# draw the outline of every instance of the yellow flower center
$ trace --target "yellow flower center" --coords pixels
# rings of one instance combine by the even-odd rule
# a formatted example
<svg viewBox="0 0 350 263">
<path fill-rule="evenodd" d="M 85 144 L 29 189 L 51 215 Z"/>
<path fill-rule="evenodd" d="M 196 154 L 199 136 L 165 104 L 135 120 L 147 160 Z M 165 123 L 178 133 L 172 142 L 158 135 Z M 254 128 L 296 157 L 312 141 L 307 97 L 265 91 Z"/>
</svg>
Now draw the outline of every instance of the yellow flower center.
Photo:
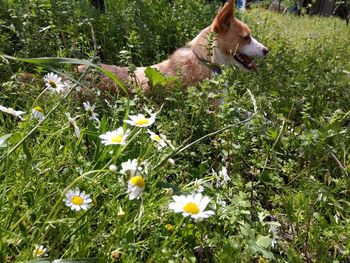
<svg viewBox="0 0 350 263">
<path fill-rule="evenodd" d="M 75 205 L 82 205 L 84 201 L 82 197 L 80 196 L 73 196 L 71 200 L 71 202 Z"/>
<path fill-rule="evenodd" d="M 191 214 L 197 214 L 199 213 L 199 209 L 198 205 L 192 202 L 190 202 L 186 204 L 183 208 L 184 211 Z"/>
<path fill-rule="evenodd" d="M 111 141 L 114 143 L 121 143 L 123 139 L 123 135 L 121 134 L 116 135 L 112 136 Z"/>
<path fill-rule="evenodd" d="M 35 110 L 42 113 L 43 111 L 43 110 L 40 106 L 36 106 L 35 108 L 34 106 L 34 110 Z"/>
<path fill-rule="evenodd" d="M 155 134 L 153 137 L 154 140 L 159 141 L 161 140 L 160 136 Z"/>
<path fill-rule="evenodd" d="M 35 254 L 37 257 L 41 257 L 45 252 L 44 250 L 38 248 L 35 252 Z"/>
<path fill-rule="evenodd" d="M 130 183 L 135 186 L 137 186 L 141 188 L 143 188 L 145 186 L 145 182 L 143 178 L 140 176 L 135 176 L 130 179 Z"/>
<path fill-rule="evenodd" d="M 55 82 L 51 80 L 47 82 L 49 83 L 49 85 L 54 88 L 58 87 L 57 86 Z"/>
<path fill-rule="evenodd" d="M 149 124 L 150 120 L 149 122 L 149 119 L 145 118 L 141 118 L 139 119 L 135 122 L 137 125 L 141 125 L 141 126 Z"/>
<path fill-rule="evenodd" d="M 170 224 L 166 224 L 165 226 L 168 231 L 173 231 L 174 230 L 174 226 Z"/>
</svg>

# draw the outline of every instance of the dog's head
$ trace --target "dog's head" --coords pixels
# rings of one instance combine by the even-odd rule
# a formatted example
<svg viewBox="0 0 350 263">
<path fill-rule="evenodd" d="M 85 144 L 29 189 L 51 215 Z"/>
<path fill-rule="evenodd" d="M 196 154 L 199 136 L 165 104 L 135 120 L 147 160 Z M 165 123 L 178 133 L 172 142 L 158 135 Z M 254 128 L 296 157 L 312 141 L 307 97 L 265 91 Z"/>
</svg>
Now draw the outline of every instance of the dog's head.
<svg viewBox="0 0 350 263">
<path fill-rule="evenodd" d="M 251 70 L 257 68 L 251 57 L 264 57 L 269 51 L 265 46 L 252 37 L 250 28 L 246 24 L 234 17 L 234 10 L 235 0 L 230 0 L 220 11 L 215 18 L 211 26 L 211 31 L 216 33 L 216 36 L 214 46 L 214 62 L 219 64 L 230 65 L 236 65 L 242 69 L 247 70 Z"/>
</svg>

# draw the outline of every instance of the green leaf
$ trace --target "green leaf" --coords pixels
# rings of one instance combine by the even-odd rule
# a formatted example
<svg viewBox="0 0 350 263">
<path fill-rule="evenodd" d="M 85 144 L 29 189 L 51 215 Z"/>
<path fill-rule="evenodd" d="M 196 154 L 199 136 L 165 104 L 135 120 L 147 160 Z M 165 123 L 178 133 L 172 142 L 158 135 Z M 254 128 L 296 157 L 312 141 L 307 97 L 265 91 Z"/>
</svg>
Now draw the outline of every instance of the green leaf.
<svg viewBox="0 0 350 263">
<path fill-rule="evenodd" d="M 257 243 L 256 241 L 257 245 L 258 245 L 264 248 L 268 248 L 271 244 L 271 238 L 268 236 L 258 235 L 257 239 Z"/>
<path fill-rule="evenodd" d="M 251 241 L 251 249 L 252 249 L 254 253 L 262 254 L 264 258 L 269 259 L 275 259 L 275 258 L 272 252 L 271 252 L 267 250 L 263 247 L 258 245 L 258 243 L 253 241 L 252 243 Z"/>
<path fill-rule="evenodd" d="M 135 236 L 133 230 L 131 228 L 125 233 L 125 237 L 128 243 L 133 243 L 135 238 Z"/>
<path fill-rule="evenodd" d="M 23 152 L 25 153 L 27 160 L 31 161 L 32 160 L 32 156 L 26 142 L 23 142 L 22 147 L 23 145 Z"/>
<path fill-rule="evenodd" d="M 4 57 L 4 58 L 18 61 L 30 63 L 35 64 L 44 64 L 42 65 L 51 64 L 70 64 L 85 65 L 99 70 L 114 81 L 125 93 L 125 94 L 129 95 L 128 91 L 122 82 L 112 73 L 105 69 L 94 64 L 87 60 L 74 59 L 70 58 L 51 57 L 31 58 L 18 58 L 6 55 L 1 55 L 0 53 L 0 56 Z"/>
<path fill-rule="evenodd" d="M 146 77 L 148 78 L 151 85 L 152 86 L 161 85 L 165 85 L 167 82 L 167 78 L 164 76 L 157 70 L 153 68 L 149 67 L 147 67 L 145 71 Z"/>
<path fill-rule="evenodd" d="M 240 222 L 241 226 L 240 224 L 240 230 L 243 236 L 247 238 L 253 239 L 255 235 L 254 231 L 249 224 L 244 222 Z"/>
</svg>

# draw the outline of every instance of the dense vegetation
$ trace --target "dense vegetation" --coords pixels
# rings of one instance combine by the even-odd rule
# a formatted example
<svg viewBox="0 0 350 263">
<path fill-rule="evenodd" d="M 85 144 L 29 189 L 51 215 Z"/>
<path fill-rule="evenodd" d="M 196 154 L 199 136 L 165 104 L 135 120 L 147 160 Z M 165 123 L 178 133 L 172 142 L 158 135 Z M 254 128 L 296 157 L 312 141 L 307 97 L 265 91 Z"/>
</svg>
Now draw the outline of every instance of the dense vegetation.
<svg viewBox="0 0 350 263">
<path fill-rule="evenodd" d="M 171 91 L 164 91 L 160 84 L 168 81 L 154 72 L 149 73 L 155 78 L 152 94 L 145 96 L 135 87 L 135 96 L 129 97 L 123 93 L 107 94 L 94 89 L 84 94 L 74 89 L 62 96 L 45 91 L 44 76 L 50 71 L 72 79 L 70 86 L 75 88 L 78 78 L 69 64 L 42 64 L 40 60 L 21 61 L 0 55 L 0 105 L 27 112 L 19 118 L 0 111 L 0 138 L 8 138 L 5 142 L 0 139 L 0 262 L 18 262 L 36 259 L 32 252 L 40 245 L 47 249 L 47 259 L 98 258 L 103 262 L 212 262 L 350 262 L 350 256 L 350 105 L 350 28 L 341 20 L 332 18 L 280 15 L 260 9 L 253 9 L 238 16 L 251 27 L 254 36 L 271 49 L 269 55 L 258 63 L 258 71 L 246 74 L 230 67 L 220 75 L 197 86 L 184 89 L 180 83 L 171 81 Z M 83 0 L 70 1 L 0 0 L 0 53 L 18 58 L 59 57 L 79 58 L 128 66 L 148 65 L 159 61 L 194 37 L 200 30 L 210 24 L 218 8 L 218 3 L 208 4 L 204 1 L 158 0 L 106 1 L 106 10 L 102 13 Z M 188 194 L 197 190 L 195 179 L 202 179 L 203 195 L 211 198 L 207 209 L 216 213 L 200 223 L 168 209 L 174 195 Z M 136 158 L 141 165 L 145 186 L 141 199 L 129 200 L 127 192 L 129 177 L 121 171 L 121 163 Z M 166 147 L 160 150 L 144 128 L 134 127 L 123 122 L 129 116 L 150 111 L 158 113 L 150 130 L 167 136 Z M 88 194 L 92 200 L 87 210 L 73 211 L 63 202 L 69 190 L 77 188 Z M 104 146 L 98 136 L 121 126 L 132 130 L 126 145 Z M 47 116 L 40 124 L 30 111 L 39 105 Z M 34 72 L 37 80 L 26 83 L 21 82 L 20 72 Z M 83 103 L 88 100 L 95 106 L 93 119 L 92 111 L 85 111 Z M 223 97 L 224 103 L 216 108 L 211 101 Z M 227 169 L 229 180 L 220 173 L 223 167 Z"/>
</svg>

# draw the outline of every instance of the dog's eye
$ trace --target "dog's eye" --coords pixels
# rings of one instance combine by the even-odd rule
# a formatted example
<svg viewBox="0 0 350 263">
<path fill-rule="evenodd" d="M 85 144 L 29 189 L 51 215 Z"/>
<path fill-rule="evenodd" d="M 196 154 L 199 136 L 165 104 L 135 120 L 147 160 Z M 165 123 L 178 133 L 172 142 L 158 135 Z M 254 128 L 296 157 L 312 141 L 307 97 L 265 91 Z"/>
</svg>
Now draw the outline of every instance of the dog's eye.
<svg viewBox="0 0 350 263">
<path fill-rule="evenodd" d="M 251 36 L 249 35 L 243 37 L 244 40 L 249 41 L 251 38 Z"/>
</svg>

